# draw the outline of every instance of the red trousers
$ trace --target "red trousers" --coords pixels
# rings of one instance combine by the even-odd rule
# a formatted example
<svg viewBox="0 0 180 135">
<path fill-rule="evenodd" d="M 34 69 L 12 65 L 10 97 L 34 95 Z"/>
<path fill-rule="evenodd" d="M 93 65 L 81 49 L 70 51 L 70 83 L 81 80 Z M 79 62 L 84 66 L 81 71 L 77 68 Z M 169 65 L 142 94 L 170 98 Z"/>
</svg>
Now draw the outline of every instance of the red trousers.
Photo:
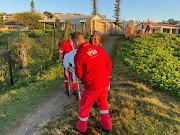
<svg viewBox="0 0 180 135">
<path fill-rule="evenodd" d="M 64 71 L 64 77 L 65 89 L 68 90 L 68 80 L 66 75 Z M 73 91 L 77 91 L 77 86 L 78 88 L 77 84 L 77 80 L 75 80 L 72 85 L 72 87 Z M 71 78 L 69 79 L 74 80 L 72 79 L 73 77 L 72 73 L 68 72 L 68 76 L 69 75 L 71 74 Z"/>
<path fill-rule="evenodd" d="M 102 125 L 103 129 L 107 130 L 111 130 L 112 128 L 112 124 L 111 122 L 109 113 L 107 100 L 108 96 L 108 87 L 105 88 L 100 90 L 88 90 L 84 88 L 82 92 L 80 103 L 79 110 L 79 118 L 78 123 L 76 127 L 80 132 L 86 132 L 87 128 L 87 124 L 90 111 L 91 108 L 96 99 L 97 99 L 97 102 L 100 114 L 101 120 Z"/>
</svg>

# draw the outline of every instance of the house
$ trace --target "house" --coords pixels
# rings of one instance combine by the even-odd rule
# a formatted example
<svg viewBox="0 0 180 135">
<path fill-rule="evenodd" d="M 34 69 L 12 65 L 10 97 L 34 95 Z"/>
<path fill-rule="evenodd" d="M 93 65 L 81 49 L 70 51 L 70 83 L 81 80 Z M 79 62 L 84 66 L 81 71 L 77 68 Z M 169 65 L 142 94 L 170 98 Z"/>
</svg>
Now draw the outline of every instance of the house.
<svg viewBox="0 0 180 135">
<path fill-rule="evenodd" d="M 3 31 L 23 31 L 28 30 L 28 26 L 20 24 L 18 24 L 14 21 L 10 21 L 6 23 L 5 23 L 3 27 L 0 27 L 0 30 Z"/>
<path fill-rule="evenodd" d="M 73 32 L 78 31 L 83 32 L 81 33 L 85 34 L 89 33 L 92 34 L 94 30 L 98 31 L 98 34 L 101 35 L 118 34 L 123 31 L 118 27 L 118 26 L 114 24 L 115 20 L 110 20 L 106 19 L 106 16 L 99 13 L 95 15 L 85 15 L 79 14 L 67 13 L 64 15 L 60 14 L 56 14 L 56 16 L 57 17 L 52 19 L 48 19 L 40 20 L 38 21 L 44 23 L 44 30 L 45 28 L 45 24 L 47 23 L 51 24 L 53 23 L 55 27 L 57 23 L 56 21 L 58 17 L 60 21 L 58 24 L 59 26 L 63 31 L 65 28 L 65 22 L 68 20 L 72 21 L 70 26 Z"/>
<path fill-rule="evenodd" d="M 123 29 L 126 29 L 127 25 L 128 27 L 129 21 L 122 20 L 124 21 L 120 21 L 120 24 Z"/>
<path fill-rule="evenodd" d="M 151 22 L 151 33 L 156 32 L 167 33 L 176 34 L 180 34 L 180 26 L 176 25 L 166 24 L 161 23 L 157 23 Z M 135 26 L 135 30 L 143 29 L 142 28 L 142 23 L 140 23 Z"/>
<path fill-rule="evenodd" d="M 4 14 L 2 17 L 3 20 L 12 20 L 16 14 Z"/>
</svg>

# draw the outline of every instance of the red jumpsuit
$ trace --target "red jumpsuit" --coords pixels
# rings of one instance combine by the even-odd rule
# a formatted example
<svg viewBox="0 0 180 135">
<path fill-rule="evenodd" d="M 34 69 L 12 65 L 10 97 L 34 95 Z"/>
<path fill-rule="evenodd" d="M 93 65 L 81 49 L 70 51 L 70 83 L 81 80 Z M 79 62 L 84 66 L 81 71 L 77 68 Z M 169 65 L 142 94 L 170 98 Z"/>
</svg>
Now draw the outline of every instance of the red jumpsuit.
<svg viewBox="0 0 180 135">
<path fill-rule="evenodd" d="M 111 130 L 112 126 L 109 113 L 107 101 L 108 95 L 108 87 L 110 84 L 109 76 L 111 75 L 112 64 L 110 59 L 109 57 L 103 49 L 102 47 L 93 45 L 87 42 L 84 42 L 79 48 L 76 54 L 74 59 L 76 76 L 81 80 L 84 85 L 84 88 L 82 92 L 79 109 L 79 118 L 78 123 L 76 127 L 80 132 L 86 132 L 87 128 L 87 124 L 90 110 L 95 100 L 97 99 L 97 102 L 99 110 L 103 129 L 107 130 Z"/>
<path fill-rule="evenodd" d="M 63 45 L 62 43 L 60 50 L 58 51 L 61 53 L 63 53 L 63 60 L 65 55 L 66 54 L 72 51 L 73 50 L 69 40 L 64 42 L 63 41 Z M 68 90 L 68 82 L 67 77 L 64 71 L 64 77 L 65 89 Z M 73 91 L 77 91 L 77 84 L 75 80 L 74 83 L 73 82 L 72 87 Z M 67 74 L 71 74 L 71 81 L 72 79 L 72 75 L 73 77 L 72 73 L 67 72 L 69 73 Z M 75 48 L 74 44 L 73 43 L 73 48 Z"/>
<path fill-rule="evenodd" d="M 93 34 L 95 35 L 91 35 L 89 42 L 89 43 L 93 44 L 93 39 L 94 41 L 95 44 L 93 45 L 101 45 L 102 44 L 102 40 L 100 36 L 97 34 Z M 97 38 L 96 39 L 96 37 L 97 37 Z"/>
</svg>

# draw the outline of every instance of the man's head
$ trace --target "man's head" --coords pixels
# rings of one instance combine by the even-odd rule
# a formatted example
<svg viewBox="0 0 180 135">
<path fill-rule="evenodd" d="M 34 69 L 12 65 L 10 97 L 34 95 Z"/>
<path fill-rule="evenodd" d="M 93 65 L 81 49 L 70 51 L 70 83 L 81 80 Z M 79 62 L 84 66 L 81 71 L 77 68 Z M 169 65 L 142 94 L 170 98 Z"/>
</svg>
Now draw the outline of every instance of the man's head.
<svg viewBox="0 0 180 135">
<path fill-rule="evenodd" d="M 96 32 L 95 30 L 93 34 L 97 34 L 97 30 Z"/>
<path fill-rule="evenodd" d="M 75 32 L 72 36 L 71 38 L 76 48 L 79 48 L 81 44 L 83 44 L 85 42 L 83 34 L 80 32 Z"/>
</svg>

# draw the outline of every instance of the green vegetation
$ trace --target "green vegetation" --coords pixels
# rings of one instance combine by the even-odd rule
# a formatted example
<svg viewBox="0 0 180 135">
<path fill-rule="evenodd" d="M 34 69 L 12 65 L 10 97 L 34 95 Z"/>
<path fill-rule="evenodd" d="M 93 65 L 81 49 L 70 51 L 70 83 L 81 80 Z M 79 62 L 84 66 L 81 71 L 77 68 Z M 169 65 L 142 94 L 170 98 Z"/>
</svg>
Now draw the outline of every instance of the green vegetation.
<svg viewBox="0 0 180 135">
<path fill-rule="evenodd" d="M 1 135 L 6 135 L 8 134 L 18 127 L 24 122 L 24 118 L 31 113 L 35 112 L 41 105 L 51 98 L 56 95 L 59 90 L 61 90 L 65 87 L 62 87 L 62 83 L 61 79 L 63 78 L 63 69 L 60 62 L 59 61 L 52 65 L 48 68 L 42 68 L 42 70 L 38 70 L 38 72 L 37 73 L 32 75 L 31 70 L 27 69 L 21 69 L 18 74 L 20 76 L 21 80 L 16 83 L 14 87 L 8 91 L 5 92 L 5 91 L 0 94 L 0 127 Z M 26 34 L 22 32 L 24 36 L 33 37 L 42 37 L 45 35 L 50 35 L 53 33 L 49 32 L 47 33 L 43 31 L 32 31 L 30 32 L 26 32 Z M 16 32 L 10 34 L 14 35 L 19 34 Z M 26 38 L 27 41 L 33 39 Z M 33 78 L 34 82 L 29 81 Z M 4 67 L 5 67 L 9 65 L 4 65 Z"/>
<path fill-rule="evenodd" d="M 142 30 L 140 29 L 138 29 L 137 32 L 137 34 L 142 34 Z"/>
<path fill-rule="evenodd" d="M 59 90 L 62 90 L 62 83 L 61 79 L 63 78 L 63 67 L 62 67 L 60 62 L 58 62 L 54 64 L 54 65 L 47 69 L 39 72 L 36 76 L 37 81 L 34 83 L 29 83 L 28 86 L 17 89 L 10 90 L 5 93 L 0 94 L 0 127 L 1 135 L 7 135 L 22 124 L 29 113 L 34 113 L 42 104 L 46 102 L 56 95 Z"/>
<path fill-rule="evenodd" d="M 32 12 L 30 12 L 26 11 L 28 12 L 19 13 L 18 12 L 15 16 L 16 21 L 20 24 L 27 25 L 29 25 L 29 30 L 39 29 L 43 29 L 44 26 L 43 23 L 39 23 L 38 20 L 42 20 L 42 18 L 38 13 Z M 47 28 L 50 26 L 46 24 L 46 28 Z"/>
<path fill-rule="evenodd" d="M 101 35 L 102 43 L 102 47 L 105 47 L 106 44 L 107 46 L 107 44 L 113 37 L 114 36 L 103 35 L 102 37 Z"/>
<path fill-rule="evenodd" d="M 52 19 L 54 16 L 51 12 L 45 11 L 44 14 L 45 15 L 50 19 Z M 59 18 L 58 17 L 58 19 L 59 19 Z"/>
<path fill-rule="evenodd" d="M 165 20 L 161 20 L 163 21 L 158 23 L 170 24 L 175 25 L 176 25 L 180 22 L 173 19 L 168 19 L 167 21 Z"/>
<path fill-rule="evenodd" d="M 115 5 L 114 9 L 115 7 L 114 12 L 114 16 L 113 16 L 116 20 L 116 26 L 117 24 L 120 28 L 121 27 L 120 22 L 120 10 L 121 12 L 120 6 L 120 2 L 123 0 L 116 0 L 116 4 L 113 5 Z"/>
<path fill-rule="evenodd" d="M 7 41 L 6 37 L 9 36 L 10 38 L 11 53 L 12 61 L 13 74 L 14 86 L 10 86 L 10 80 L 9 67 L 7 59 L 2 57 L 0 60 L 0 92 L 2 92 L 6 91 L 10 89 L 15 89 L 19 88 L 23 86 L 29 86 L 29 84 L 37 81 L 36 76 L 39 72 L 44 70 L 46 69 L 55 63 L 55 54 L 58 59 L 59 50 L 58 52 L 60 46 L 64 40 L 65 35 L 65 31 L 57 30 L 56 31 L 56 46 L 54 46 L 54 31 L 32 30 L 34 31 L 19 32 L 15 32 L 5 33 L 1 35 L 0 36 L 0 47 L 4 48 L 5 50 L 7 47 Z M 4 55 L 6 54 L 7 56 L 7 52 L 5 52 Z M 0 53 L 4 51 L 0 50 Z"/>
<path fill-rule="evenodd" d="M 172 95 L 180 96 L 180 42 L 180 38 L 175 35 L 171 34 L 167 34 L 155 33 L 153 37 L 145 36 L 136 39 L 125 43 L 119 48 L 119 52 L 118 57 L 131 69 L 135 72 L 137 73 L 138 77 L 142 79 L 146 84 L 150 84 L 153 88 L 161 91 L 165 91 L 171 94 Z"/>
<path fill-rule="evenodd" d="M 92 2 L 93 8 L 92 15 L 96 15 L 98 12 L 98 0 L 91 0 Z"/>
<path fill-rule="evenodd" d="M 34 1 L 32 0 L 30 5 L 31 7 L 31 12 L 35 12 L 35 8 Z"/>
<path fill-rule="evenodd" d="M 108 55 L 111 57 L 113 64 L 111 83 L 111 88 L 109 92 L 109 98 L 108 98 L 110 114 L 113 126 L 112 135 L 125 134 L 136 134 L 140 135 L 149 134 L 167 135 L 176 134 L 180 134 L 180 101 L 178 98 L 170 96 L 162 92 L 158 92 L 148 88 L 147 86 L 141 83 L 141 80 L 137 79 L 136 75 L 137 74 L 126 68 L 124 64 L 121 62 L 116 54 L 119 47 L 125 42 L 124 37 L 120 37 L 116 42 Z M 64 111 L 57 116 L 55 119 L 51 120 L 40 129 L 37 134 L 40 135 L 51 135 L 74 134 L 79 134 L 72 130 L 72 126 L 76 124 L 78 120 L 78 101 L 75 101 L 70 104 L 66 106 Z M 88 124 L 88 134 L 98 135 L 103 134 L 101 126 L 101 122 L 99 114 L 98 108 L 94 107 L 91 110 L 89 119 Z"/>
</svg>

